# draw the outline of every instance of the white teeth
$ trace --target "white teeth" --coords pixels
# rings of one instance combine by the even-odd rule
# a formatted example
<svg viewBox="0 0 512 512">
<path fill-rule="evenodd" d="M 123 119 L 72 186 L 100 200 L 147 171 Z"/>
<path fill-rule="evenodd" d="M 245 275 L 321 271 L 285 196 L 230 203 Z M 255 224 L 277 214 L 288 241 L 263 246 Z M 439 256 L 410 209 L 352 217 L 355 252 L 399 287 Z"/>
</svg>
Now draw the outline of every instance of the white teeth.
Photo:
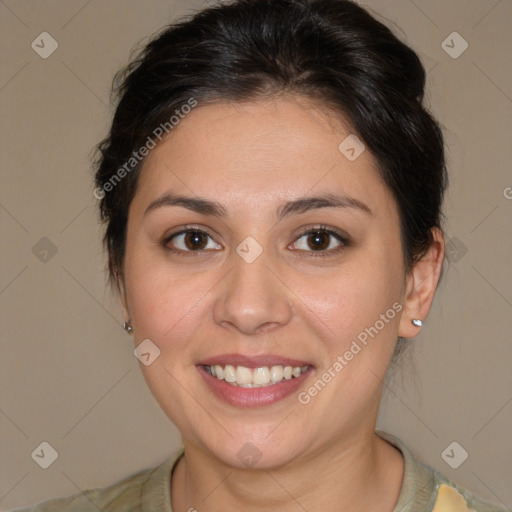
<svg viewBox="0 0 512 512">
<path fill-rule="evenodd" d="M 266 367 L 260 367 L 262 368 L 257 368 L 253 370 L 252 375 L 252 382 L 255 384 L 263 385 L 268 385 L 270 382 L 270 370 Z"/>
<path fill-rule="evenodd" d="M 236 383 L 240 385 L 249 384 L 253 383 L 252 382 L 252 371 L 248 368 L 241 366 L 237 366 L 235 375 L 236 377 Z"/>
<path fill-rule="evenodd" d="M 261 387 L 274 385 L 280 383 L 283 379 L 288 380 L 299 377 L 300 375 L 308 370 L 309 366 L 297 367 L 277 365 L 270 367 L 260 367 L 252 369 L 247 367 L 241 366 L 235 367 L 231 365 L 215 365 L 206 367 L 208 371 L 212 376 L 231 384 L 237 386 L 249 388 L 254 387 Z"/>
<path fill-rule="evenodd" d="M 223 380 L 224 378 L 224 372 L 223 367 L 219 365 L 215 365 L 213 368 L 215 369 L 215 375 L 219 380 Z"/>
<path fill-rule="evenodd" d="M 231 365 L 226 365 L 224 368 L 224 380 L 229 383 L 235 383 L 236 381 L 235 374 L 235 370 L 233 366 Z"/>
<path fill-rule="evenodd" d="M 278 383 L 282 381 L 284 376 L 283 367 L 281 366 L 272 366 L 270 370 L 271 378 L 271 382 L 276 383 Z"/>
</svg>

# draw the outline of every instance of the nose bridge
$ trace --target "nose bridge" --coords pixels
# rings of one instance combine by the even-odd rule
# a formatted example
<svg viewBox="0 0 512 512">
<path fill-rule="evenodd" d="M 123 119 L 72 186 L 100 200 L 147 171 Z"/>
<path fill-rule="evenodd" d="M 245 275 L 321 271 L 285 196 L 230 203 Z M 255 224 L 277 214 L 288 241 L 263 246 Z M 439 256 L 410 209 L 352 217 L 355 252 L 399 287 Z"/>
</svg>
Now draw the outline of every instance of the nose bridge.
<svg viewBox="0 0 512 512">
<path fill-rule="evenodd" d="M 291 319 L 291 305 L 284 286 L 276 277 L 271 269 L 272 265 L 271 259 L 262 249 L 255 258 L 256 247 L 249 240 L 245 246 L 243 241 L 231 257 L 231 270 L 219 291 L 214 308 L 214 318 L 217 324 L 224 325 L 231 324 L 241 331 L 248 334 L 258 331 L 262 326 L 286 324 Z"/>
</svg>

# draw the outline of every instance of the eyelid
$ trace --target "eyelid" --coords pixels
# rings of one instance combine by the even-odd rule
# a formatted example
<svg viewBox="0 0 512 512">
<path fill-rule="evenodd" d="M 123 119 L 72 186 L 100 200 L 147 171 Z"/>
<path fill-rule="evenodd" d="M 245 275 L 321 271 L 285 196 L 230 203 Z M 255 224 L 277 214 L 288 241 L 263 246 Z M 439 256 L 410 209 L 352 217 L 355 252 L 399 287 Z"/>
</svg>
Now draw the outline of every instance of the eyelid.
<svg viewBox="0 0 512 512">
<path fill-rule="evenodd" d="M 296 239 L 300 238 L 305 235 L 314 232 L 322 231 L 328 234 L 333 234 L 337 236 L 340 240 L 346 243 L 349 243 L 349 237 L 340 230 L 334 227 L 329 226 L 322 224 L 318 225 L 315 225 L 307 227 L 302 230 L 296 235 Z"/>
<path fill-rule="evenodd" d="M 211 234 L 207 228 L 196 226 L 198 225 L 186 225 L 179 228 L 178 230 L 164 236 L 160 244 L 164 247 L 164 249 L 172 253 L 178 254 L 186 257 L 190 256 L 195 257 L 203 255 L 212 251 L 211 249 L 195 250 L 197 251 L 185 250 L 168 246 L 169 242 L 175 237 L 193 231 L 203 233 L 206 235 L 217 244 L 220 245 L 216 240 L 214 236 Z M 216 253 L 219 250 L 215 250 Z"/>
<path fill-rule="evenodd" d="M 308 257 L 328 257 L 339 253 L 351 245 L 351 239 L 343 232 L 337 228 L 321 224 L 322 225 L 310 226 L 303 229 L 295 236 L 294 244 L 301 238 L 306 235 L 318 232 L 322 232 L 328 235 L 333 236 L 340 242 L 339 246 L 333 249 L 314 251 L 315 250 L 307 251 L 303 251 L 295 249 L 297 251 L 306 253 Z"/>
<path fill-rule="evenodd" d="M 206 234 L 215 241 L 216 241 L 214 236 L 207 228 L 201 227 L 197 225 L 186 225 L 181 227 L 176 231 L 174 231 L 169 234 L 164 235 L 163 239 L 163 243 L 169 242 L 172 238 L 181 234 L 187 233 L 193 231 L 201 232 Z"/>
</svg>

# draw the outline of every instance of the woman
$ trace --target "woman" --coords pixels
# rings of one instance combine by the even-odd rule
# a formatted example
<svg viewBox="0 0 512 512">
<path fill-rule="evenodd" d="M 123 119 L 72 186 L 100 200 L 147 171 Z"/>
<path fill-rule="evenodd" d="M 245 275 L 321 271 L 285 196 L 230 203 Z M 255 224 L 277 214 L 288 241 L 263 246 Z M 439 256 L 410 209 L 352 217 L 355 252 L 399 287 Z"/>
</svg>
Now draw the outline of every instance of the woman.
<svg viewBox="0 0 512 512">
<path fill-rule="evenodd" d="M 119 100 L 109 136 L 100 145 L 95 194 L 100 200 L 111 282 L 119 291 L 125 314 L 124 328 L 132 335 L 146 382 L 161 407 L 182 434 L 184 450 L 156 468 L 144 470 L 110 486 L 43 503 L 28 510 L 189 511 L 245 510 L 369 511 L 491 511 L 506 510 L 482 500 L 416 460 L 400 439 L 375 430 L 383 383 L 390 365 L 419 330 L 428 315 L 442 271 L 444 255 L 441 206 L 447 182 L 442 134 L 436 122 L 422 105 L 426 74 L 416 54 L 355 3 L 344 0 L 241 0 L 208 9 L 163 31 L 119 77 Z"/>
</svg>

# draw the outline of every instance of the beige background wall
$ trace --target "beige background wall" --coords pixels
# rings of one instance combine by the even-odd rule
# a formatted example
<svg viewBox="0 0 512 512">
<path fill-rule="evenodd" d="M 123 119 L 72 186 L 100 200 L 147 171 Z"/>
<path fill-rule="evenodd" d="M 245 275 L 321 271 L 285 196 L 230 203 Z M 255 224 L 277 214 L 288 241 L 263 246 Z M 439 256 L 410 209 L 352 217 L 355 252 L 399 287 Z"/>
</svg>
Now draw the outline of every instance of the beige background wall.
<svg viewBox="0 0 512 512">
<path fill-rule="evenodd" d="M 133 353 L 132 339 L 121 330 L 121 310 L 106 288 L 89 161 L 91 148 L 105 135 L 110 115 L 109 88 L 114 71 L 127 62 L 130 48 L 177 15 L 206 4 L 200 1 L 143 0 L 3 0 L 0 5 L 3 62 L 0 70 L 2 192 L 0 214 L 2 233 L 0 292 L 2 322 L 0 431 L 1 435 L 0 510 L 4 510 L 95 486 L 104 486 L 136 470 L 159 463 L 179 446 L 179 437 L 146 388 Z M 449 477 L 485 497 L 511 505 L 512 443 L 511 321 L 512 317 L 512 153 L 510 145 L 512 109 L 511 36 L 512 0 L 366 0 L 361 3 L 389 21 L 420 54 L 429 72 L 429 102 L 444 126 L 449 148 L 451 187 L 446 203 L 447 233 L 450 240 L 450 262 L 430 316 L 415 343 L 414 368 L 405 362 L 404 381 L 397 380 L 385 399 L 378 426 L 403 438 L 420 458 Z M 451 469 L 440 455 L 451 442 L 457 441 L 470 455 L 458 469 Z M 39 467 L 30 455 L 44 440 L 54 447 L 59 457 L 47 470 Z M 45 60 L 30 45 L 44 30 L 58 42 L 58 49 Z M 463 54 L 453 59 L 440 45 L 455 30 L 470 44 Z M 460 40 L 448 41 L 452 52 L 462 49 Z"/>
</svg>

